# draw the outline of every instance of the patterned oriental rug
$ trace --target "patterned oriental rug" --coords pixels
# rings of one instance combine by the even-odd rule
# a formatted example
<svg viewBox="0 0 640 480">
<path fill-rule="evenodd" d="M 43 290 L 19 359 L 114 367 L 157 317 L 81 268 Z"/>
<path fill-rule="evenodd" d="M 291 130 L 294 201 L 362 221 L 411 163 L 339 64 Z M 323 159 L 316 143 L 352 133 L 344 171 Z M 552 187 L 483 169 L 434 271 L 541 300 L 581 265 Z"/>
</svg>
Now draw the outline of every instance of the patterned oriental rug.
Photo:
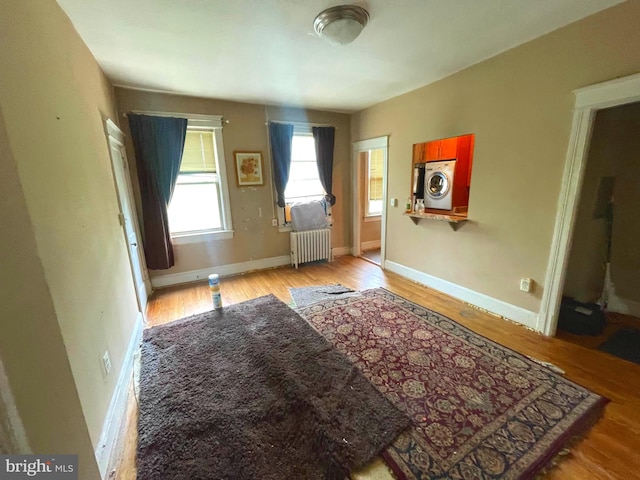
<svg viewBox="0 0 640 480">
<path fill-rule="evenodd" d="M 548 464 L 568 440 L 581 434 L 597 418 L 607 400 L 517 353 L 475 333 L 447 318 L 383 289 L 362 291 L 361 296 L 323 301 L 299 308 L 298 312 L 343 353 L 398 407 L 409 414 L 414 424 L 396 439 L 382 455 L 399 479 L 530 479 Z"/>
</svg>

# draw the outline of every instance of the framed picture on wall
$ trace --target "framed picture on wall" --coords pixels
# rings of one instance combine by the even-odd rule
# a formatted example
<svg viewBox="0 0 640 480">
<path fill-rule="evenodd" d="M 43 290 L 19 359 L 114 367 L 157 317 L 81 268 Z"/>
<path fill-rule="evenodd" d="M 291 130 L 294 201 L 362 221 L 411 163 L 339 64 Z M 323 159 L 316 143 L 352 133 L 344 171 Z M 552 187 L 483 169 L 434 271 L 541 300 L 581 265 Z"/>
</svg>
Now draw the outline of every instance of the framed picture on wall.
<svg viewBox="0 0 640 480">
<path fill-rule="evenodd" d="M 248 186 L 259 186 L 264 184 L 263 172 L 261 154 L 260 152 L 234 152 L 237 182 L 239 187 Z"/>
</svg>

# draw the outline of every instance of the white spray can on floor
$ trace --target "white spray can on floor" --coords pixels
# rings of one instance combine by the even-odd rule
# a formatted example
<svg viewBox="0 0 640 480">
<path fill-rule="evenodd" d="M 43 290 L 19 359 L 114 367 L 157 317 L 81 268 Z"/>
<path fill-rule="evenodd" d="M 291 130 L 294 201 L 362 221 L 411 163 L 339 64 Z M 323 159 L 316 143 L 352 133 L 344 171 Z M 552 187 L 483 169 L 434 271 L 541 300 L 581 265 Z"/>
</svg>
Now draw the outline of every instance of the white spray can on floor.
<svg viewBox="0 0 640 480">
<path fill-rule="evenodd" d="M 221 294 L 220 291 L 219 274 L 211 274 L 208 278 L 209 285 L 212 297 L 213 309 L 217 310 L 222 308 Z"/>
</svg>

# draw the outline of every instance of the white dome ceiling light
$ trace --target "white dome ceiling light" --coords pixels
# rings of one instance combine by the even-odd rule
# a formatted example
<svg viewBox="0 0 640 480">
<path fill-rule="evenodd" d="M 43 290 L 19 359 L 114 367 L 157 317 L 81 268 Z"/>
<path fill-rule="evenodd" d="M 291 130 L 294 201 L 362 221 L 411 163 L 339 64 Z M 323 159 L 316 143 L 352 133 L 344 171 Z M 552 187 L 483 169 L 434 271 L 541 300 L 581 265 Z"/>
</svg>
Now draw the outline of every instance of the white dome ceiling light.
<svg viewBox="0 0 640 480">
<path fill-rule="evenodd" d="M 317 16 L 314 21 L 314 30 L 319 36 L 334 45 L 344 45 L 352 42 L 359 36 L 369 19 L 369 14 L 364 8 L 354 5 L 341 5 L 326 9 Z"/>
</svg>

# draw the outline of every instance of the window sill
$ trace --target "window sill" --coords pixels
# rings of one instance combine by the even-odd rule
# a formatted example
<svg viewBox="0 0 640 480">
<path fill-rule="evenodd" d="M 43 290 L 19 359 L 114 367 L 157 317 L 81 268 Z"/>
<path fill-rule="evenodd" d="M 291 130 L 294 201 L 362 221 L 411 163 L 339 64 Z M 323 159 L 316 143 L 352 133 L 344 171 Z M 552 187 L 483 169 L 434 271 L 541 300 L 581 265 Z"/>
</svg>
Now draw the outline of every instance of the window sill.
<svg viewBox="0 0 640 480">
<path fill-rule="evenodd" d="M 201 243 L 206 243 L 214 241 L 224 240 L 233 238 L 234 230 L 224 230 L 220 231 L 203 232 L 188 234 L 179 234 L 172 236 L 172 241 L 174 245 L 179 245 Z"/>
<path fill-rule="evenodd" d="M 372 215 L 370 216 L 365 216 L 363 220 L 365 222 L 370 222 L 381 221 L 381 215 Z"/>
</svg>

